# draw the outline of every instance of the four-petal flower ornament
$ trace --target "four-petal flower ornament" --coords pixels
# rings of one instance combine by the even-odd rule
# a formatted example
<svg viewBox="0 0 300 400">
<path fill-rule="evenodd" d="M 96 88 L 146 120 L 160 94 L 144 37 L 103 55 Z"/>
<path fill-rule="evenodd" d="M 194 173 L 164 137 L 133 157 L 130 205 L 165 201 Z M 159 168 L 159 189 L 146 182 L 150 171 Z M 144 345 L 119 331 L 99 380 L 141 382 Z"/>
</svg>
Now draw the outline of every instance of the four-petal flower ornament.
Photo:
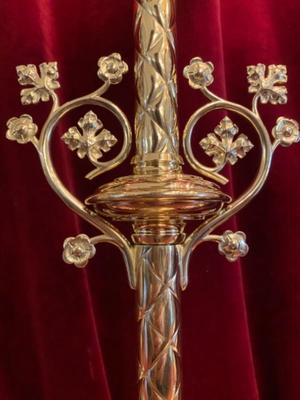
<svg viewBox="0 0 300 400">
<path fill-rule="evenodd" d="M 85 234 L 81 234 L 75 237 L 68 238 L 64 241 L 63 248 L 63 260 L 68 264 L 73 264 L 79 268 L 84 268 L 87 264 L 90 259 L 94 257 L 96 250 L 95 246 L 91 243 L 91 239 Z"/>
<path fill-rule="evenodd" d="M 78 125 L 82 131 L 82 135 L 77 127 L 71 127 L 61 138 L 68 146 L 71 151 L 77 150 L 78 157 L 82 159 L 86 156 L 93 162 L 96 163 L 103 155 L 103 153 L 109 152 L 112 147 L 117 143 L 117 138 L 107 130 L 103 128 L 103 123 L 99 120 L 97 116 L 93 111 L 89 111 L 79 120 Z"/>
<path fill-rule="evenodd" d="M 207 137 L 203 138 L 199 143 L 207 155 L 213 157 L 213 161 L 218 168 L 222 168 L 227 163 L 233 165 L 240 159 L 244 158 L 249 151 L 254 147 L 246 135 L 240 134 L 236 139 L 236 136 L 239 132 L 239 128 L 232 121 L 229 117 L 225 117 L 215 129 L 213 133 L 209 133 Z"/>
<path fill-rule="evenodd" d="M 39 65 L 39 74 L 36 66 L 32 64 L 25 65 L 21 65 L 16 68 L 18 77 L 18 82 L 23 86 L 31 86 L 30 88 L 26 88 L 21 90 L 21 102 L 25 105 L 38 103 L 40 101 L 46 102 L 50 100 L 50 95 L 52 95 L 54 90 L 60 87 L 58 80 L 59 76 L 58 70 L 56 62 L 51 62 L 47 63 L 43 63 Z"/>
<path fill-rule="evenodd" d="M 267 70 L 266 65 L 262 64 L 247 66 L 249 89 L 249 93 L 255 93 L 260 99 L 262 104 L 265 104 L 269 102 L 272 104 L 283 104 L 287 103 L 287 88 L 283 85 L 288 81 L 287 74 L 287 70 L 286 66 L 282 65 L 272 65 L 268 66 L 268 73 Z"/>
</svg>

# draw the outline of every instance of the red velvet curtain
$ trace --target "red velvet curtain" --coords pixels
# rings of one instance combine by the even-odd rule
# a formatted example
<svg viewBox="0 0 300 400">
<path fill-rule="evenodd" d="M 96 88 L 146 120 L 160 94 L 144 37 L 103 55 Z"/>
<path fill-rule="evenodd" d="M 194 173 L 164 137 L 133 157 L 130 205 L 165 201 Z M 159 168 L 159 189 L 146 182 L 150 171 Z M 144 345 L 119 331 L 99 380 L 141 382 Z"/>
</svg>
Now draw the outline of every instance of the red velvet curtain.
<svg viewBox="0 0 300 400">
<path fill-rule="evenodd" d="M 100 85 L 96 74 L 98 57 L 118 51 L 129 64 L 131 71 L 120 85 L 111 88 L 107 96 L 121 107 L 132 122 L 134 114 L 133 43 L 133 0 L 88 0 L 0 0 L 0 48 L 1 120 L 1 211 L 0 326 L 0 399 L 5 400 L 110 400 L 133 400 L 138 398 L 136 382 L 137 338 L 135 315 L 135 293 L 129 289 L 122 258 L 117 249 L 105 244 L 98 247 L 98 255 L 84 271 L 62 263 L 61 250 L 64 239 L 83 231 L 89 234 L 95 232 L 65 207 L 47 185 L 33 147 L 29 145 L 21 146 L 5 140 L 5 122 L 12 116 L 29 112 L 40 126 L 47 115 L 49 104 L 22 107 L 14 65 L 57 60 L 59 65 L 61 89 L 58 93 L 63 101 L 88 93 Z M 190 285 L 182 297 L 183 399 L 228 400 L 296 400 L 300 398 L 299 380 L 300 368 L 300 279 L 299 261 L 300 213 L 300 147 L 296 145 L 276 152 L 269 180 L 260 195 L 227 226 L 247 232 L 251 252 L 238 263 L 230 264 L 217 254 L 215 245 L 205 245 L 195 251 L 190 264 Z M 297 119 L 300 101 L 300 64 L 299 27 L 300 5 L 297 0 L 282 1 L 276 0 L 178 0 L 178 36 L 179 113 L 181 132 L 190 114 L 203 102 L 200 94 L 189 87 L 181 72 L 191 58 L 198 55 L 215 64 L 215 90 L 219 95 L 249 106 L 252 98 L 247 93 L 246 66 L 260 62 L 267 64 L 287 64 L 289 74 L 289 103 L 285 106 L 263 106 L 262 111 L 267 126 L 272 129 L 279 115 Z M 90 183 L 84 182 L 83 176 L 89 169 L 88 163 L 74 161 L 76 157 L 57 140 L 54 146 L 58 165 L 68 185 L 81 197 L 93 192 L 97 186 L 114 178 L 131 172 L 129 160 L 116 170 Z M 230 170 L 231 184 L 223 189 L 235 196 L 251 181 L 258 163 L 258 149 Z M 195 144 L 219 122 L 217 113 L 212 119 L 204 122 L 195 134 Z M 257 140 L 245 122 L 233 116 L 243 132 Z M 77 121 L 71 118 L 62 124 L 61 130 Z M 113 124 L 109 116 L 105 117 L 108 125 Z M 187 165 L 185 171 L 193 173 Z"/>
</svg>

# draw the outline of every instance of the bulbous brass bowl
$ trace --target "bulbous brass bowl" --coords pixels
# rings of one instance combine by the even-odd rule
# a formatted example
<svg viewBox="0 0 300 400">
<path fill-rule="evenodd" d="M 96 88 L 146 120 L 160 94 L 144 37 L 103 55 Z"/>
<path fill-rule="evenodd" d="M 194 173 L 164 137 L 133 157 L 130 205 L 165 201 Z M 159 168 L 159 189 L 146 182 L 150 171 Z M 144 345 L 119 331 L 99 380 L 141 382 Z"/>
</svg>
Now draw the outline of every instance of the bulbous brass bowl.
<svg viewBox="0 0 300 400">
<path fill-rule="evenodd" d="M 229 203 L 231 199 L 228 195 L 221 192 L 217 185 L 200 177 L 178 173 L 173 173 L 166 175 L 135 175 L 118 178 L 112 182 L 99 187 L 95 194 L 86 199 L 86 204 L 93 205 L 97 213 L 119 220 L 134 221 L 141 218 L 154 219 L 161 219 L 163 214 L 164 220 L 174 219 L 189 220 L 202 219 L 219 211 L 225 203 Z"/>
</svg>

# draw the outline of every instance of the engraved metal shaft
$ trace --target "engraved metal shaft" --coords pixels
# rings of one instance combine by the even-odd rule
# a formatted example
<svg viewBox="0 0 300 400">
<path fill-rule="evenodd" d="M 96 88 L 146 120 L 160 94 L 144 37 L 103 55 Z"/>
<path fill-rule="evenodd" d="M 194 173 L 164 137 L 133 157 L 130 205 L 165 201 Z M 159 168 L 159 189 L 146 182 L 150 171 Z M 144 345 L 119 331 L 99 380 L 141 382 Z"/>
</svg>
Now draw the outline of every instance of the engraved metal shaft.
<svg viewBox="0 0 300 400">
<path fill-rule="evenodd" d="M 135 26 L 136 48 L 136 59 L 135 70 L 137 94 L 137 104 L 135 126 L 137 153 L 134 159 L 135 173 L 159 173 L 163 171 L 178 171 L 180 167 L 180 160 L 178 146 L 177 97 L 174 32 L 175 20 L 175 0 L 136 0 L 136 21 Z"/>
<path fill-rule="evenodd" d="M 139 384 L 140 391 L 139 400 L 179 400 L 181 396 L 180 358 L 179 347 L 179 294 L 178 277 L 179 279 L 177 248 L 171 244 L 163 246 L 137 246 L 137 252 L 138 304 L 138 314 L 140 329 Z"/>
<path fill-rule="evenodd" d="M 92 238 L 83 234 L 65 239 L 63 257 L 67 263 L 82 269 L 95 254 L 95 244 L 106 242 L 119 247 L 125 259 L 130 286 L 137 291 L 140 335 L 139 358 L 139 400 L 181 400 L 180 342 L 180 288 L 185 289 L 188 283 L 188 267 L 190 256 L 196 247 L 206 241 L 218 242 L 219 252 L 232 262 L 247 254 L 246 234 L 226 230 L 222 236 L 214 234 L 214 230 L 247 205 L 262 188 L 268 175 L 274 151 L 280 145 L 285 147 L 300 141 L 299 123 L 281 116 L 272 131 L 273 143 L 260 115 L 257 102 L 283 104 L 287 101 L 287 90 L 284 85 L 287 80 L 286 66 L 280 65 L 253 65 L 248 68 L 249 91 L 255 94 L 251 110 L 240 105 L 222 99 L 208 89 L 213 80 L 213 64 L 196 56 L 183 72 L 192 88 L 199 89 L 210 101 L 193 113 L 184 130 L 183 140 L 186 157 L 190 164 L 198 173 L 199 177 L 182 173 L 178 146 L 177 99 L 174 32 L 175 20 L 175 0 L 134 0 L 136 8 L 135 36 L 136 40 L 136 69 L 137 105 L 135 127 L 137 153 L 133 160 L 135 174 L 118 178 L 103 185 L 83 202 L 64 186 L 53 164 L 50 148 L 54 130 L 67 113 L 82 106 L 92 105 L 106 109 L 118 119 L 124 135 L 123 145 L 119 154 L 109 161 L 101 161 L 102 155 L 112 147 L 117 138 L 105 129 L 95 113 L 90 111 L 62 136 L 64 143 L 81 158 L 87 156 L 96 168 L 87 177 L 91 179 L 119 165 L 127 156 L 131 148 L 131 127 L 125 115 L 116 105 L 103 96 L 110 86 L 120 81 L 129 68 L 117 52 L 98 60 L 98 75 L 104 84 L 94 92 L 61 105 L 54 90 L 59 88 L 57 62 L 43 63 L 38 68 L 32 64 L 17 66 L 19 84 L 27 87 L 21 90 L 21 99 L 24 105 L 53 99 L 51 111 L 39 134 L 37 126 L 30 115 L 11 118 L 7 124 L 6 138 L 25 144 L 31 141 L 38 152 L 45 176 L 51 186 L 69 208 L 101 232 Z M 201 144 L 207 155 L 212 156 L 216 167 L 205 167 L 193 155 L 191 136 L 198 121 L 208 113 L 220 109 L 236 113 L 245 118 L 258 133 L 261 147 L 261 160 L 256 178 L 241 196 L 233 201 L 212 182 L 203 180 L 201 174 L 223 184 L 228 180 L 219 173 L 227 163 L 234 164 L 252 148 L 251 143 L 243 133 L 236 137 L 238 130 L 235 124 L 227 118 L 223 119 L 214 132 L 202 139 Z M 114 226 L 108 222 L 107 218 L 130 222 L 134 231 L 131 242 Z M 200 221 L 199 226 L 186 238 L 185 223 L 190 220 Z"/>
<path fill-rule="evenodd" d="M 135 26 L 136 48 L 136 58 L 135 71 L 137 95 L 137 103 L 135 129 L 137 152 L 134 161 L 136 174 L 165 174 L 181 171 L 178 142 L 177 103 L 174 32 L 175 16 L 175 0 L 136 0 L 136 21 Z M 143 245 L 136 248 L 136 262 L 138 298 L 138 316 L 140 328 L 139 375 L 139 400 L 180 400 L 181 390 L 179 341 L 179 301 L 177 248 L 173 245 L 161 245 L 151 246 Z"/>
</svg>

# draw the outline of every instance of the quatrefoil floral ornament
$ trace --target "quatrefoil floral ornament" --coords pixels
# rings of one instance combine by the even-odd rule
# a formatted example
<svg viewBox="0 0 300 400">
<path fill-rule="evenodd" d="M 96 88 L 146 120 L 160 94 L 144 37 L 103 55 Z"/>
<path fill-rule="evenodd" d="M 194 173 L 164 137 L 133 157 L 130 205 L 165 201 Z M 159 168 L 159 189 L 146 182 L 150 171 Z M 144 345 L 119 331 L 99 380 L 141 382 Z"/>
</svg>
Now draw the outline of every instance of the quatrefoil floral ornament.
<svg viewBox="0 0 300 400">
<path fill-rule="evenodd" d="M 239 128 L 232 122 L 230 118 L 225 117 L 215 129 L 213 133 L 208 134 L 208 136 L 200 141 L 201 146 L 207 155 L 213 157 L 213 161 L 217 167 L 223 167 L 227 163 L 234 165 L 239 159 L 244 158 L 249 151 L 253 148 L 253 145 L 245 134 L 240 134 L 235 140 L 235 136 L 239 133 Z"/>
<path fill-rule="evenodd" d="M 282 65 L 269 65 L 267 70 L 266 65 L 262 64 L 247 66 L 248 77 L 248 81 L 250 85 L 249 89 L 249 93 L 254 93 L 261 99 L 261 103 L 265 104 L 269 102 L 272 104 L 283 104 L 287 103 L 287 88 L 283 85 L 288 81 L 287 74 L 287 70 L 286 66 Z"/>
<path fill-rule="evenodd" d="M 60 87 L 58 80 L 59 75 L 57 66 L 57 62 L 51 62 L 47 63 L 43 63 L 39 65 L 39 73 L 36 66 L 32 64 L 25 65 L 21 65 L 16 67 L 18 78 L 18 82 L 23 86 L 31 86 L 30 88 L 26 88 L 21 90 L 21 101 L 23 105 L 35 104 L 41 101 L 45 102 L 49 101 L 50 97 L 54 91 Z"/>
<path fill-rule="evenodd" d="M 81 128 L 82 134 L 77 127 L 72 127 L 60 138 L 68 145 L 69 149 L 73 151 L 77 150 L 78 157 L 82 159 L 87 155 L 90 161 L 95 163 L 102 158 L 103 154 L 109 151 L 117 142 L 116 137 L 107 130 L 103 128 L 103 123 L 99 120 L 97 116 L 93 111 L 89 111 L 79 120 L 78 125 Z"/>
</svg>

